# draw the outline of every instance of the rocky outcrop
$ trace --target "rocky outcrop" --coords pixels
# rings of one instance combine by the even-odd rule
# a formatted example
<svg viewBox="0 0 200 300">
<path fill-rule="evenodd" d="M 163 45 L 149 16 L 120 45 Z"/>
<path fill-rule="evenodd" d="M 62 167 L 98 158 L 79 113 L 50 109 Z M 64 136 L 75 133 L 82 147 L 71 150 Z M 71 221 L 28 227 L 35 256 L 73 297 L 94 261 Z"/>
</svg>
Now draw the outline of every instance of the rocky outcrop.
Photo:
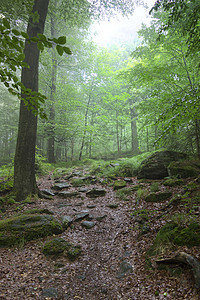
<svg viewBox="0 0 200 300">
<path fill-rule="evenodd" d="M 172 151 L 158 151 L 160 152 L 156 152 L 143 161 L 140 166 L 138 172 L 138 179 L 146 178 L 147 179 L 161 179 L 165 177 L 169 176 L 168 171 L 168 166 L 169 166 L 171 162 L 186 159 L 187 155 L 186 154 Z"/>
<path fill-rule="evenodd" d="M 0 221 L 0 247 L 7 247 L 26 242 L 35 239 L 55 234 L 59 234 L 63 232 L 63 229 L 60 223 L 54 218 L 50 215 L 27 214 L 16 216 Z"/>
<path fill-rule="evenodd" d="M 195 177 L 199 176 L 200 172 L 200 165 L 199 161 L 189 161 L 183 160 L 185 161 L 178 161 L 170 163 L 168 167 L 168 171 L 170 176 L 174 176 L 182 178 Z"/>
</svg>

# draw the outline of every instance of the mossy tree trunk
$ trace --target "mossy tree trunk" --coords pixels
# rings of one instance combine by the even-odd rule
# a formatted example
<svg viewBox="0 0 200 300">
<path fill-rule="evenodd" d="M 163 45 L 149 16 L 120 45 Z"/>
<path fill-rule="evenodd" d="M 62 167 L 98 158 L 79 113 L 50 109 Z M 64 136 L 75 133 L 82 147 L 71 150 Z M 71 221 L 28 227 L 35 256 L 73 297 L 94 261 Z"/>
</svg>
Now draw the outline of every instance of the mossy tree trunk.
<svg viewBox="0 0 200 300">
<path fill-rule="evenodd" d="M 15 157 L 14 162 L 14 190 L 16 194 L 18 199 L 22 199 L 26 198 L 30 194 L 37 194 L 38 192 L 35 175 L 35 152 L 37 128 L 37 118 L 25 105 L 23 100 L 21 100 L 20 107 L 18 132 Z M 25 56 L 25 61 L 29 66 L 29 68 L 23 68 L 22 70 L 21 81 L 25 87 L 30 89 L 33 91 L 38 92 L 38 76 L 39 56 L 40 52 L 37 46 L 37 43 L 31 42 L 30 44 L 26 39 L 24 52 Z M 42 34 L 44 31 L 44 27 L 47 13 L 48 9 L 49 0 L 35 0 L 34 3 L 31 15 L 28 22 L 27 32 L 30 37 L 35 37 L 38 33 Z M 32 19 L 32 14 L 37 12 L 39 16 L 39 21 L 37 22 Z M 22 94 L 22 98 L 26 99 L 26 95 Z"/>
</svg>

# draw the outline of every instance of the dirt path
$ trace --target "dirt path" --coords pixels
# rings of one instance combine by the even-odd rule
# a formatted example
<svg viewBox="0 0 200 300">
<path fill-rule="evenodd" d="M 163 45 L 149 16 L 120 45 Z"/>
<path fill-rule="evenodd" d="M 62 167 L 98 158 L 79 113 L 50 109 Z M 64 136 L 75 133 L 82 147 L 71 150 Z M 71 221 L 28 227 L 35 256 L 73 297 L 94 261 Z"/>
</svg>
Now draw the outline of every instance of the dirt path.
<svg viewBox="0 0 200 300">
<path fill-rule="evenodd" d="M 72 226 L 59 236 L 82 247 L 82 254 L 76 261 L 70 262 L 65 258 L 58 257 L 57 259 L 47 258 L 40 252 L 45 240 L 50 240 L 50 237 L 29 243 L 21 248 L 5 249 L 0 249 L 0 300 L 31 299 L 69 299 L 98 300 L 102 299 L 113 300 L 121 299 L 125 300 L 160 299 L 172 299 L 176 300 L 186 299 L 190 300 L 200 299 L 197 292 L 193 288 L 191 274 L 188 270 L 177 278 L 172 277 L 167 272 L 147 269 L 145 262 L 145 253 L 152 241 L 160 224 L 152 220 L 150 232 L 138 239 L 138 226 L 131 214 L 135 206 L 135 198 L 134 193 L 127 202 L 117 200 L 112 187 L 107 187 L 105 197 L 88 198 L 85 193 L 80 193 L 80 197 L 65 199 L 56 195 L 53 200 L 42 199 L 26 206 L 24 209 L 37 207 L 50 209 L 58 219 L 65 215 L 74 217 L 83 211 L 89 211 L 89 217 L 96 225 L 89 229 L 83 228 L 80 221 L 74 222 Z M 50 188 L 53 184 L 52 179 L 42 178 L 40 188 Z M 96 183 L 87 187 L 88 189 L 97 188 L 105 188 L 105 186 Z M 117 208 L 107 207 L 111 203 L 119 204 Z M 79 190 L 72 187 L 70 191 Z"/>
</svg>

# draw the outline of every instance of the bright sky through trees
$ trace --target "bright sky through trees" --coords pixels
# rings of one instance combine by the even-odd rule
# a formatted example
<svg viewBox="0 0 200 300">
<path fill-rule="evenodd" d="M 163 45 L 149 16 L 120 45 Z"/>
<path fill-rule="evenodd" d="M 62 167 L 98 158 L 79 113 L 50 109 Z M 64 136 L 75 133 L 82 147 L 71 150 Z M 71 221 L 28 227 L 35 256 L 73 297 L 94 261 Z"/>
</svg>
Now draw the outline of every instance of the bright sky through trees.
<svg viewBox="0 0 200 300">
<path fill-rule="evenodd" d="M 149 11 L 151 7 L 155 4 L 155 0 L 145 0 L 146 8 L 143 6 L 137 6 L 134 13 L 130 18 L 120 16 L 113 18 L 109 21 L 102 21 L 99 23 L 96 22 L 92 27 L 92 31 L 94 32 L 94 41 L 101 46 L 105 47 L 111 44 L 115 44 L 127 42 L 131 40 L 137 39 L 137 32 L 140 28 L 142 23 L 150 24 L 151 16 L 149 16 Z"/>
</svg>

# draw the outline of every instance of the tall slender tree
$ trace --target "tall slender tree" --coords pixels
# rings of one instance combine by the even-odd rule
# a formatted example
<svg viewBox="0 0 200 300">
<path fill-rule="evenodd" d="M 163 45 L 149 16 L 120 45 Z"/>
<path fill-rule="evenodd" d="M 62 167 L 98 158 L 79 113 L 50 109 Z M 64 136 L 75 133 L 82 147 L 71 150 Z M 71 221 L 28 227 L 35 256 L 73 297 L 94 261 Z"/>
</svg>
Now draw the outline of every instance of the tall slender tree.
<svg viewBox="0 0 200 300">
<path fill-rule="evenodd" d="M 23 93 L 20 105 L 20 110 L 18 132 L 17 142 L 14 163 L 14 190 L 18 199 L 23 199 L 31 193 L 34 194 L 38 193 L 35 175 L 35 148 L 36 144 L 37 122 L 37 115 L 34 114 L 28 109 L 23 100 L 27 98 L 27 95 Z M 21 81 L 26 89 L 30 89 L 35 92 L 38 92 L 38 75 L 39 57 L 40 51 L 36 43 L 26 40 L 24 49 L 25 61 L 29 66 L 29 68 L 25 67 L 22 68 Z M 43 34 L 44 30 L 45 22 L 48 9 L 49 0 L 35 0 L 30 17 L 28 22 L 27 31 L 29 38 L 35 37 L 39 34 Z M 35 19 L 36 13 L 39 17 L 38 21 Z"/>
</svg>

